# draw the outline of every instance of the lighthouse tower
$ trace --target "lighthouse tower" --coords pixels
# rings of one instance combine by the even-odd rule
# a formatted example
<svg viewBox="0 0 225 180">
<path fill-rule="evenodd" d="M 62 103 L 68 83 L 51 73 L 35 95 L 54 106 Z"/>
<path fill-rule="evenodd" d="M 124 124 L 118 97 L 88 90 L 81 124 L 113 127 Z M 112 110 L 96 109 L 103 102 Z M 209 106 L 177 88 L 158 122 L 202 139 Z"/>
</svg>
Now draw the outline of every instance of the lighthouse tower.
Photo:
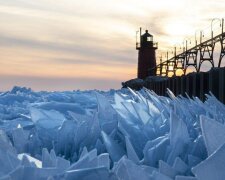
<svg viewBox="0 0 225 180">
<path fill-rule="evenodd" d="M 149 31 L 147 29 L 143 35 L 142 36 L 141 27 L 140 29 L 140 43 L 137 42 L 136 44 L 136 48 L 138 51 L 138 70 L 137 74 L 138 78 L 143 79 L 144 79 L 148 76 L 155 76 L 156 74 L 156 70 L 150 70 L 156 66 L 156 62 L 155 51 L 157 48 L 157 43 L 154 43 L 153 40 L 153 36 L 147 32 Z"/>
</svg>

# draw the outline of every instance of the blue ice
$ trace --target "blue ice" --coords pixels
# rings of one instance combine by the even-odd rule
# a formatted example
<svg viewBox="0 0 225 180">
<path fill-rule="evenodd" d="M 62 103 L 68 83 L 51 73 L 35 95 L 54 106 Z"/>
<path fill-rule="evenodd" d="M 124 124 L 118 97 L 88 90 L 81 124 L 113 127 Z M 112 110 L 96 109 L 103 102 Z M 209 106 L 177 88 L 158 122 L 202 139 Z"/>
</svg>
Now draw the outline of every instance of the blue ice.
<svg viewBox="0 0 225 180">
<path fill-rule="evenodd" d="M 224 180 L 225 174 L 225 106 L 221 103 L 211 94 L 207 95 L 206 101 L 202 102 L 197 98 L 175 97 L 172 92 L 168 90 L 169 97 L 162 97 L 147 89 L 143 89 L 137 92 L 131 89 L 111 90 L 107 92 L 99 91 L 36 92 L 26 88 L 16 87 L 9 91 L 0 94 L 0 179 L 11 180 L 68 180 L 73 179 L 92 180 L 119 180 L 123 179 L 134 180 Z"/>
</svg>

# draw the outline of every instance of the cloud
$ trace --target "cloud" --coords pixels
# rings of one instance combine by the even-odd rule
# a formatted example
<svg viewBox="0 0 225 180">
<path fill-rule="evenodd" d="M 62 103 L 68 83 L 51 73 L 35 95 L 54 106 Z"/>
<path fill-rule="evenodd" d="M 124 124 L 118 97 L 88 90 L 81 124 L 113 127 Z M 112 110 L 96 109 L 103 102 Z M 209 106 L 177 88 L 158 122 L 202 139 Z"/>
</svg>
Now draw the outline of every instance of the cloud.
<svg viewBox="0 0 225 180">
<path fill-rule="evenodd" d="M 177 44 L 182 44 L 184 37 L 193 38 L 196 30 L 203 29 L 210 24 L 211 19 L 215 17 L 222 17 L 225 6 L 224 2 L 220 0 L 199 1 L 191 0 L 142 0 L 141 2 L 137 0 L 111 0 L 107 1 L 99 0 L 80 1 L 76 0 L 67 0 L 63 1 L 59 0 L 52 1 L 48 0 L 0 0 L 0 62 L 1 60 L 0 74 L 2 77 L 17 76 L 21 76 L 24 83 L 26 78 L 30 79 L 27 85 L 33 87 L 48 88 L 46 83 L 40 84 L 38 78 L 46 78 L 46 82 L 52 79 L 66 78 L 65 82 L 73 82 L 68 78 L 76 79 L 77 85 L 83 87 L 83 79 L 94 86 L 99 83 L 99 88 L 108 88 L 121 86 L 119 82 L 136 76 L 137 52 L 135 49 L 135 34 L 139 27 L 148 28 L 150 33 L 154 35 L 154 40 L 159 42 L 159 46 L 158 55 Z M 11 86 L 14 83 L 11 77 Z M 108 77 L 109 83 L 105 82 Z M 5 80 L 5 84 L 9 84 Z M 5 87 L 3 83 L 1 87 Z M 55 83 L 54 87 L 57 88 Z"/>
<path fill-rule="evenodd" d="M 92 57 L 95 57 L 96 61 L 96 63 L 102 63 L 102 60 L 104 59 L 115 60 L 111 63 L 118 62 L 116 63 L 121 62 L 122 59 L 123 61 L 124 62 L 129 62 L 129 50 L 127 51 L 123 50 L 119 51 L 116 51 L 112 49 L 108 49 L 103 47 L 92 47 L 94 46 L 92 43 L 88 44 L 78 44 L 80 45 L 74 44 L 58 43 L 54 42 L 42 41 L 21 37 L 11 36 L 0 34 L 0 45 L 3 46 L 12 48 L 15 47 L 21 48 L 22 47 L 27 49 L 28 50 L 35 50 L 52 51 L 52 53 L 56 52 L 60 52 L 66 54 L 70 54 L 79 55 L 77 56 L 85 55 L 87 61 L 88 58 L 92 59 Z M 58 60 L 60 59 L 56 59 L 56 63 Z"/>
</svg>

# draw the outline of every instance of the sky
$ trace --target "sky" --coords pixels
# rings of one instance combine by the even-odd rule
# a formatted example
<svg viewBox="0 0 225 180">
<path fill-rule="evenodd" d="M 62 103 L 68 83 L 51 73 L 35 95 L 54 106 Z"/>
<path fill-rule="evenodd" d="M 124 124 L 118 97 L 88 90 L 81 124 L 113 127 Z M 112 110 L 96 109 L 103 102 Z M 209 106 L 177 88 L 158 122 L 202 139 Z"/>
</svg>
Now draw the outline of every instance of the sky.
<svg viewBox="0 0 225 180">
<path fill-rule="evenodd" d="M 200 30 L 204 29 L 205 32 L 209 32 L 213 18 L 220 18 L 225 17 L 224 11 L 225 7 L 224 0 L 145 0 L 88 0 L 86 1 L 69 0 L 0 0 L 0 91 L 10 90 L 14 85 L 30 87 L 35 90 L 46 90 L 55 91 L 83 89 L 99 89 L 104 90 L 121 88 L 121 82 L 137 77 L 137 52 L 135 48 L 136 38 L 136 31 L 141 27 L 148 30 L 154 36 L 154 40 L 159 43 L 159 48 L 157 51 L 157 56 L 165 56 L 165 52 L 169 51 L 172 56 L 173 46 L 181 47 L 185 39 L 193 40 L 195 36 L 198 38 Z M 213 28 L 218 29 L 220 21 L 215 19 L 213 22 Z"/>
</svg>

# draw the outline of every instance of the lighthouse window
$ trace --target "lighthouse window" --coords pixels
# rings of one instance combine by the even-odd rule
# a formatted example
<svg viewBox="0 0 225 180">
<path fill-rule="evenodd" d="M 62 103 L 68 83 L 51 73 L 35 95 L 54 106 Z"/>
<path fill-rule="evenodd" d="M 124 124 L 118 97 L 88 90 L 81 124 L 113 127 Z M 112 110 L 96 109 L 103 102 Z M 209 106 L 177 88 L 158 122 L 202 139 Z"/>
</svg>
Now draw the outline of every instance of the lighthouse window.
<svg viewBox="0 0 225 180">
<path fill-rule="evenodd" d="M 152 37 L 147 37 L 147 41 L 152 41 Z"/>
</svg>

